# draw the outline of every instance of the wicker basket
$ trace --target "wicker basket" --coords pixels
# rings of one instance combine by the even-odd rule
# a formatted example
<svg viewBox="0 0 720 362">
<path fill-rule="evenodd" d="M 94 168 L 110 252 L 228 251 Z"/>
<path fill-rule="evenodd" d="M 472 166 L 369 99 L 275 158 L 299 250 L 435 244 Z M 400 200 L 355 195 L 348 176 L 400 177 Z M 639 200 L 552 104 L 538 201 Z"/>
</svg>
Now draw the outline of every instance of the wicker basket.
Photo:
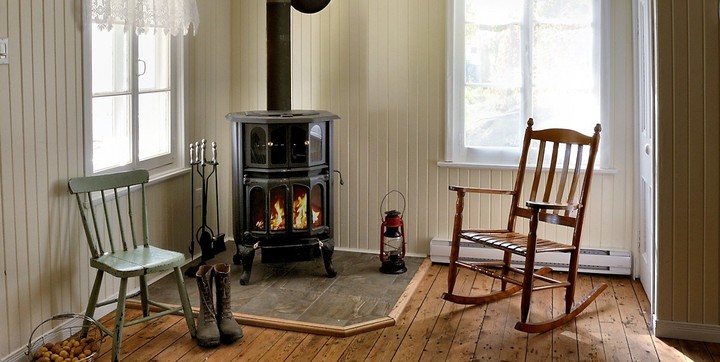
<svg viewBox="0 0 720 362">
<path fill-rule="evenodd" d="M 99 354 L 102 341 L 106 335 L 95 319 L 80 314 L 60 314 L 52 317 L 39 324 L 33 331 L 27 346 L 27 362 L 55 361 L 57 355 L 64 357 L 61 361 L 65 360 L 74 361 L 93 361 Z M 51 321 L 63 321 L 60 328 L 55 329 L 33 341 L 33 336 L 40 327 Z"/>
</svg>

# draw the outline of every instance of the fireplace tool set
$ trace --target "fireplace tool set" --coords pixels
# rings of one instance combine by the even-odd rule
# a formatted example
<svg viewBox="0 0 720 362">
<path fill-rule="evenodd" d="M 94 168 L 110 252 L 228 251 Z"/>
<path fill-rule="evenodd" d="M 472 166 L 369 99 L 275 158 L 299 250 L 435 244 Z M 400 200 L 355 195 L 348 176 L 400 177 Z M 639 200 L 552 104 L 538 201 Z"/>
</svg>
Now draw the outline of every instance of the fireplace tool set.
<svg viewBox="0 0 720 362">
<path fill-rule="evenodd" d="M 190 143 L 189 148 L 191 171 L 191 207 L 191 231 L 192 235 L 189 250 L 192 259 L 194 257 L 195 245 L 196 241 L 201 250 L 201 257 L 198 265 L 189 268 L 185 273 L 188 277 L 194 277 L 200 266 L 205 264 L 216 255 L 226 250 L 224 241 L 225 233 L 219 233 L 219 204 L 217 172 L 217 143 L 211 142 L 211 159 L 206 159 L 206 140 L 202 139 L 200 142 Z M 211 178 L 214 183 L 215 191 L 216 219 L 217 222 L 215 231 L 207 223 L 208 203 L 208 193 L 211 183 Z M 201 225 L 195 230 L 195 178 L 200 177 L 201 183 Z"/>
</svg>

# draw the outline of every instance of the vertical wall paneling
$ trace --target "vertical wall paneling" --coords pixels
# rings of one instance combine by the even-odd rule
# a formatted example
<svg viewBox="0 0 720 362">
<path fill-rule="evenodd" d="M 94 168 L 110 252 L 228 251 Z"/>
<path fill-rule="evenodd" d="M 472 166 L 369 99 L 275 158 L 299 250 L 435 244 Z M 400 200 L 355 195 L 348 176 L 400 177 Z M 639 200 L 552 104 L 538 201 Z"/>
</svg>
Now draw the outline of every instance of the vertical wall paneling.
<svg viewBox="0 0 720 362">
<path fill-rule="evenodd" d="M 5 155 L 9 155 L 11 150 L 10 137 L 10 132 L 4 131 L 0 133 L 0 238 L 2 238 L 4 247 L 0 249 L 0 266 L 4 274 L 0 277 L 0 328 L 7 329 L 11 321 L 10 306 L 14 304 L 9 300 L 11 287 L 8 277 L 8 270 L 10 266 L 8 259 L 12 259 L 10 252 L 11 229 L 13 213 L 12 206 L 12 184 L 9 178 L 12 174 L 8 159 Z M 0 129 L 9 130 L 11 122 L 10 111 L 10 65 L 0 66 L 0 109 L 5 110 L 0 113 Z M 8 25 L 10 15 L 8 0 L 0 0 L 0 37 L 8 37 L 9 32 Z M 0 338 L 0 354 L 10 349 L 9 338 L 4 336 Z"/>
<path fill-rule="evenodd" d="M 0 65 L 0 193 L 0 265 L 3 273 L 0 277 L 0 339 L 0 359 L 24 347 L 33 328 L 45 319 L 57 314 L 83 311 L 95 275 L 89 266 L 89 257 L 75 202 L 67 192 L 67 179 L 84 174 L 82 59 L 81 0 L 0 0 L 0 37 L 8 37 L 10 44 L 10 65 Z M 186 208 L 189 201 L 187 177 L 177 177 L 151 187 L 151 236 L 162 241 L 157 245 L 185 251 L 188 230 L 181 230 L 171 221 L 176 214 L 163 211 Z M 223 58 L 216 61 L 225 67 L 216 70 L 215 78 L 201 82 L 220 89 L 210 95 L 218 103 L 210 117 L 223 118 L 228 108 L 230 83 L 225 74 L 229 74 L 229 46 L 222 44 L 207 50 Z M 229 2 L 214 1 L 221 15 L 216 32 L 227 35 Z M 117 293 L 118 281 L 107 277 L 100 298 L 105 300 Z M 212 133 L 225 136 L 218 126 Z M 211 102 L 198 102 L 201 107 Z M 209 20 L 208 30 L 213 29 Z"/>
<path fill-rule="evenodd" d="M 688 210 L 687 267 L 687 274 L 690 280 L 687 297 L 689 306 L 696 300 L 703 300 L 702 279 L 698 278 L 696 283 L 692 282 L 692 276 L 702 275 L 703 267 L 702 261 L 703 245 L 706 239 L 703 226 L 704 201 L 704 144 L 703 140 L 704 126 L 704 99 L 703 95 L 705 86 L 704 77 L 704 56 L 688 56 L 688 66 L 687 82 L 688 86 L 687 101 L 688 116 L 687 127 L 687 143 L 688 155 L 687 166 L 688 170 L 687 189 Z M 700 41 L 687 41 L 688 54 L 703 54 L 703 31 L 704 23 L 703 19 L 704 3 L 696 1 L 688 1 L 688 24 L 687 35 L 688 39 L 696 39 Z M 703 308 L 689 307 L 687 320 L 693 323 L 701 323 L 703 318 Z"/>
<path fill-rule="evenodd" d="M 389 190 L 396 187 L 407 193 L 412 210 L 407 213 L 411 253 L 426 254 L 431 237 L 449 237 L 455 198 L 446 185 L 463 182 L 485 186 L 512 187 L 513 171 L 446 168 L 435 165 L 442 155 L 444 126 L 445 3 L 427 0 L 390 2 L 377 0 L 364 1 L 334 0 L 322 13 L 304 18 L 293 26 L 294 37 L 313 50 L 293 47 L 294 70 L 310 68 L 310 75 L 293 75 L 293 92 L 302 98 L 296 106 L 326 109 L 342 116 L 336 128 L 336 164 L 343 173 L 345 186 L 336 185 L 336 241 L 339 248 L 377 251 L 380 199 Z M 672 205 L 659 208 L 658 295 L 658 315 L 670 320 L 718 322 L 718 285 L 717 276 L 718 228 L 714 218 L 718 213 L 718 147 L 714 141 L 720 132 L 715 121 L 718 116 L 718 67 L 717 3 L 712 1 L 658 0 L 657 4 L 658 74 L 658 179 L 658 205 Z M 632 98 L 633 84 L 623 84 L 612 92 L 611 110 L 612 126 L 605 126 L 602 135 L 614 172 L 595 175 L 584 235 L 585 246 L 634 249 L 632 233 L 633 169 L 633 106 L 623 101 Z M 265 37 L 264 0 L 232 2 L 233 14 L 243 20 L 232 24 L 232 41 L 240 50 L 233 50 L 232 78 L 232 111 L 264 108 Z M 468 202 L 473 208 L 467 221 L 478 225 L 503 224 L 507 221 L 494 210 L 503 207 L 501 201 L 483 198 Z M 627 38 L 632 19 L 628 2 L 612 1 L 609 12 L 617 19 L 609 34 L 615 39 Z M 630 49 L 614 49 L 610 76 L 618 80 L 631 79 Z M 562 230 L 547 228 L 544 232 L 567 238 Z M 688 303 L 697 297 L 705 301 L 699 305 Z M 703 277 L 688 283 L 702 271 Z M 691 231 L 699 227 L 702 237 Z M 690 263 L 697 257 L 704 263 Z M 701 205 L 691 212 L 690 205 Z M 692 293 L 689 285 L 698 286 Z"/>
<path fill-rule="evenodd" d="M 58 144 L 57 104 L 56 79 L 55 65 L 56 61 L 56 48 L 54 38 L 56 22 L 55 15 L 55 2 L 43 2 L 43 40 L 45 58 L 43 68 L 40 72 L 44 74 L 45 80 L 44 92 L 46 116 L 46 133 L 43 137 L 45 141 L 44 151 L 45 159 L 45 178 L 42 184 L 44 191 L 42 198 L 45 202 L 40 211 L 45 213 L 40 219 L 49 221 L 47 228 L 42 228 L 40 240 L 48 240 L 51 236 L 60 235 L 58 211 L 59 201 L 57 197 L 50 197 L 57 190 L 57 186 L 50 183 L 58 174 L 57 152 Z M 40 288 L 39 295 L 53 284 L 53 276 L 42 276 L 42 268 L 38 267 L 41 271 Z M 52 311 L 57 301 L 52 298 L 43 298 L 42 315 L 46 315 Z M 49 265 L 52 261 L 52 253 L 43 252 L 39 265 Z"/>
<path fill-rule="evenodd" d="M 675 121 L 672 126 L 673 135 L 674 172 L 673 205 L 676 211 L 673 220 L 674 227 L 673 240 L 673 262 L 675 294 L 673 304 L 673 320 L 687 320 L 688 306 L 688 276 L 687 272 L 688 264 L 688 215 L 689 211 L 688 188 L 689 174 L 688 165 L 689 155 L 688 138 L 689 108 L 688 101 L 688 64 L 689 57 L 688 50 L 688 1 L 673 1 L 673 42 L 674 78 L 673 117 Z"/>
<path fill-rule="evenodd" d="M 396 188 L 407 196 L 408 251 L 413 254 L 427 254 L 431 238 L 450 236 L 455 199 L 446 186 L 459 183 L 493 187 L 512 187 L 514 171 L 437 167 L 444 146 L 445 52 L 445 2 L 430 0 L 333 0 L 321 14 L 293 16 L 293 73 L 293 102 L 293 107 L 325 109 L 343 117 L 336 124 L 336 167 L 343 172 L 344 186 L 335 183 L 335 237 L 337 247 L 377 252 L 381 199 L 386 192 Z M 0 329 L 18 332 L 0 335 L 0 356 L 20 348 L 34 323 L 55 313 L 82 310 L 94 276 L 87 265 L 87 253 L 74 204 L 66 191 L 67 178 L 83 174 L 82 55 L 78 0 L 0 0 L 0 35 L 11 38 L 10 66 L 0 66 L 0 107 L 9 111 L 0 113 L 0 233 L 3 239 L 2 264 L 5 273 L 0 284 Z M 718 280 L 717 276 L 718 230 L 712 216 L 717 214 L 719 161 L 717 144 L 718 126 L 717 4 L 706 0 L 702 9 L 686 0 L 658 0 L 659 180 L 659 205 L 672 205 L 659 209 L 659 268 L 673 271 L 658 276 L 658 316 L 671 320 L 717 322 Z M 217 140 L 221 153 L 221 227 L 230 234 L 230 173 L 229 126 L 223 117 L 229 112 L 265 108 L 265 1 L 199 0 L 201 23 L 197 36 L 189 38 L 190 72 L 189 137 Z M 627 203 L 633 198 L 632 107 L 622 102 L 632 94 L 632 83 L 613 92 L 613 126 L 603 131 L 604 145 L 612 147 L 614 173 L 598 174 L 594 180 L 584 237 L 587 246 L 632 249 L 632 208 Z M 505 224 L 506 204 L 487 196 L 469 202 L 469 225 Z M 183 207 L 183 201 L 169 199 L 186 193 L 187 176 L 152 186 L 154 211 Z M 165 213 L 154 216 L 153 235 L 178 240 L 169 245 L 185 247 L 187 231 L 169 226 Z M 626 14 L 613 29 L 613 37 L 623 37 L 630 26 L 629 3 L 612 0 L 612 11 Z M 616 50 L 610 76 L 629 80 L 631 64 L 622 57 L 629 49 Z M 29 306 L 39 292 L 53 296 L 36 309 Z M 118 283 L 110 281 L 102 291 L 104 298 L 113 294 Z M 562 238 L 568 233 L 555 228 L 545 228 L 542 232 Z M 388 207 L 399 208 L 401 200 L 393 197 Z M 705 200 L 696 212 L 687 207 L 698 204 L 697 197 Z M 705 271 L 705 277 L 691 280 L 696 271 Z M 687 302 L 696 296 L 706 301 L 701 304 Z M 702 228 L 703 238 L 697 237 L 692 228 Z M 702 292 L 690 295 L 689 284 Z M 691 263 L 696 256 L 707 263 Z"/>
<path fill-rule="evenodd" d="M 658 335 L 673 336 L 673 330 L 680 326 L 673 323 L 720 326 L 718 297 L 720 286 L 717 261 L 720 257 L 720 230 L 718 226 L 719 200 L 720 148 L 717 143 L 720 132 L 718 124 L 720 91 L 720 64 L 718 60 L 720 45 L 718 10 L 718 1 L 657 0 L 657 63 L 658 117 L 657 121 L 658 185 L 658 236 L 657 315 Z M 706 334 L 686 337 L 719 340 L 717 329 L 708 328 Z"/>
<path fill-rule="evenodd" d="M 32 5 L 32 35 L 33 53 L 32 62 L 33 84 L 34 131 L 31 136 L 34 140 L 35 160 L 35 168 L 28 172 L 28 179 L 33 179 L 31 192 L 35 195 L 35 202 L 32 206 L 34 221 L 29 223 L 29 230 L 33 230 L 29 237 L 29 256 L 40 257 L 40 263 L 28 263 L 28 273 L 30 277 L 30 292 L 32 299 L 41 301 L 33 305 L 31 309 L 31 322 L 33 326 L 41 322 L 43 313 L 49 312 L 49 308 L 45 308 L 47 301 L 40 299 L 46 284 L 46 279 L 40 276 L 43 259 L 47 257 L 41 248 L 41 240 L 48 240 L 47 227 L 38 227 L 40 220 L 48 220 L 48 182 L 47 171 L 48 167 L 47 156 L 47 116 L 45 90 L 46 85 L 45 68 L 46 55 L 44 51 L 44 3 L 35 1 Z"/>
<path fill-rule="evenodd" d="M 672 147 L 672 115 L 673 111 L 672 94 L 672 87 L 673 69 L 671 60 L 673 56 L 672 30 L 672 1 L 657 1 L 656 2 L 656 26 L 657 30 L 656 39 L 658 101 L 657 106 L 657 151 L 658 165 L 657 204 L 662 206 L 662 202 L 672 202 L 673 177 L 663 178 L 663 175 L 671 176 L 674 162 Z M 673 272 L 663 272 L 664 269 L 672 269 L 673 265 L 673 233 L 674 225 L 672 221 L 674 207 L 658 207 L 657 233 L 658 237 L 657 246 L 658 273 L 657 278 L 657 304 L 656 309 L 658 318 L 672 319 L 673 303 L 672 297 L 675 293 L 675 286 L 673 282 Z M 667 127 L 668 131 L 663 130 Z"/>
<path fill-rule="evenodd" d="M 720 137 L 720 80 L 720 34 L 718 25 L 719 3 L 714 1 L 706 1 L 704 4 L 703 23 L 707 25 L 703 28 L 704 70 L 703 76 L 704 84 L 703 94 L 707 94 L 704 104 L 704 129 L 699 135 L 705 148 L 700 151 L 705 155 L 703 164 L 698 166 L 704 170 L 704 196 L 704 207 L 701 227 L 705 236 L 705 242 L 698 247 L 702 251 L 703 268 L 700 272 L 704 275 L 703 280 L 704 299 L 703 307 L 704 323 L 720 324 L 720 269 L 718 261 L 720 257 L 720 227 L 717 221 L 720 214 L 720 189 L 718 185 L 720 178 L 720 145 L 717 141 Z"/>
<path fill-rule="evenodd" d="M 13 233 L 6 243 L 9 248 L 9 260 L 7 273 L 11 293 L 9 295 L 12 307 L 21 306 L 22 301 L 29 300 L 27 293 L 28 287 L 26 278 L 21 276 L 24 272 L 20 270 L 23 260 L 27 260 L 26 236 L 25 229 L 26 224 L 25 189 L 23 159 L 19 157 L 10 157 L 6 159 L 11 177 L 11 187 L 5 190 L 12 200 L 13 226 Z M 11 134 L 10 145 L 10 156 L 23 148 L 23 96 L 22 89 L 23 85 L 22 70 L 27 61 L 23 57 L 23 48 L 28 46 L 21 44 L 22 31 L 20 21 L 20 1 L 9 1 L 8 14 L 13 14 L 8 17 L 9 31 L 9 37 L 17 41 L 15 47 L 15 53 L 9 55 L 12 66 L 10 70 L 10 87 L 13 91 L 10 95 L 11 106 L 10 111 L 11 122 L 7 132 Z M 19 311 L 21 313 L 10 313 L 11 317 L 9 325 L 19 326 L 21 330 L 25 330 L 29 327 L 30 321 L 20 316 L 28 314 L 26 303 Z M 10 345 L 17 345 L 19 338 L 10 337 Z"/>
</svg>

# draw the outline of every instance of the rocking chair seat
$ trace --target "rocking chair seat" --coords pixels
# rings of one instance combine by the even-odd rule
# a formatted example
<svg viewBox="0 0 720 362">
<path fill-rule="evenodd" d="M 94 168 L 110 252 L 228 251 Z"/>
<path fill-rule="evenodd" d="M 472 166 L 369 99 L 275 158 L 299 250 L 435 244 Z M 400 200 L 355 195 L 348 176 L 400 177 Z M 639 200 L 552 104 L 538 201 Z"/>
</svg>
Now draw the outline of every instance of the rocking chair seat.
<svg viewBox="0 0 720 362">
<path fill-rule="evenodd" d="M 460 233 L 460 238 L 472 241 L 476 243 L 485 245 L 525 257 L 527 254 L 527 245 L 528 235 L 515 232 L 487 232 L 467 230 Z M 537 240 L 536 253 L 549 252 L 566 252 L 576 250 L 573 245 L 559 243 L 549 240 L 538 238 Z"/>
<path fill-rule="evenodd" d="M 184 255 L 178 252 L 163 249 L 149 245 L 150 246 L 136 248 L 124 251 L 117 251 L 113 253 L 107 253 L 99 257 L 90 260 L 91 267 L 101 270 L 119 278 L 133 277 L 171 270 L 176 267 L 182 266 L 185 260 Z"/>
</svg>

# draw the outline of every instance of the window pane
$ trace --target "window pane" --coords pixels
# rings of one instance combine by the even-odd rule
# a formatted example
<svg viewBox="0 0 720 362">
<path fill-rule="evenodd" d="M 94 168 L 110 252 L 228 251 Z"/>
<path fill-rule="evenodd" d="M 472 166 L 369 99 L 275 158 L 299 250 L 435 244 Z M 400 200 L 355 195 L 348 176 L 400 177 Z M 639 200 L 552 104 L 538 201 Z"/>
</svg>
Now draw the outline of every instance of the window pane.
<svg viewBox="0 0 720 362">
<path fill-rule="evenodd" d="M 527 116 L 534 117 L 539 128 L 556 127 L 588 130 L 599 120 L 599 104 L 595 70 L 595 45 L 592 0 L 492 1 L 466 0 L 465 17 L 464 131 L 465 147 L 519 147 Z M 525 4 L 530 4 L 532 12 L 528 18 L 523 17 Z M 531 26 L 522 22 L 529 19 Z M 524 39 L 530 40 L 530 44 L 524 44 Z M 523 59 L 529 54 L 531 58 Z"/>
<path fill-rule="evenodd" d="M 154 157 L 171 153 L 171 134 L 170 91 L 167 92 L 161 92 L 140 94 L 138 98 L 138 158 L 142 161 Z"/>
<path fill-rule="evenodd" d="M 520 23 L 523 16 L 524 0 L 505 0 L 501 1 L 493 0 L 465 0 L 465 21 L 479 24 L 490 25 L 496 25 L 516 23 Z"/>
<path fill-rule="evenodd" d="M 130 104 L 131 99 L 129 95 L 101 97 L 93 98 L 92 107 L 93 161 L 93 172 L 97 172 L 108 168 L 126 165 L 132 162 L 131 153 L 132 146 L 131 139 Z"/>
<path fill-rule="evenodd" d="M 533 91 L 533 105 L 534 103 L 533 115 L 536 125 L 535 129 L 557 127 L 574 129 L 582 133 L 589 134 L 595 124 L 600 122 L 599 105 L 597 98 L 591 91 L 585 91 L 569 89 L 558 89 L 536 88 Z"/>
<path fill-rule="evenodd" d="M 538 86 L 559 88 L 590 89 L 594 86 L 593 57 L 593 32 L 591 26 L 573 26 L 549 24 L 540 24 L 535 26 L 534 33 L 533 56 L 533 85 Z"/>
<path fill-rule="evenodd" d="M 116 26 L 109 30 L 99 30 L 96 24 L 92 25 L 92 90 L 93 94 L 97 94 L 115 92 L 125 92 L 129 91 L 129 57 L 130 51 L 129 46 L 130 42 L 129 39 L 130 33 L 124 31 L 122 26 Z"/>
<path fill-rule="evenodd" d="M 520 25 L 485 26 L 472 23 L 466 23 L 465 60 L 465 84 L 492 84 L 505 87 L 516 87 L 520 85 L 522 80 L 520 49 Z"/>
<path fill-rule="evenodd" d="M 168 89 L 171 69 L 170 64 L 170 36 L 161 31 L 151 33 L 146 33 L 138 36 L 138 53 L 139 58 L 138 65 L 138 81 L 140 90 Z"/>
<path fill-rule="evenodd" d="M 591 23 L 593 18 L 592 5 L 592 0 L 535 0 L 533 4 L 534 10 L 534 15 L 537 21 L 544 22 L 577 23 Z"/>
<path fill-rule="evenodd" d="M 521 140 L 521 129 L 519 120 L 521 116 L 521 93 L 520 88 L 507 88 L 509 89 L 466 86 L 465 91 L 465 147 L 495 146 L 516 146 Z"/>
</svg>

